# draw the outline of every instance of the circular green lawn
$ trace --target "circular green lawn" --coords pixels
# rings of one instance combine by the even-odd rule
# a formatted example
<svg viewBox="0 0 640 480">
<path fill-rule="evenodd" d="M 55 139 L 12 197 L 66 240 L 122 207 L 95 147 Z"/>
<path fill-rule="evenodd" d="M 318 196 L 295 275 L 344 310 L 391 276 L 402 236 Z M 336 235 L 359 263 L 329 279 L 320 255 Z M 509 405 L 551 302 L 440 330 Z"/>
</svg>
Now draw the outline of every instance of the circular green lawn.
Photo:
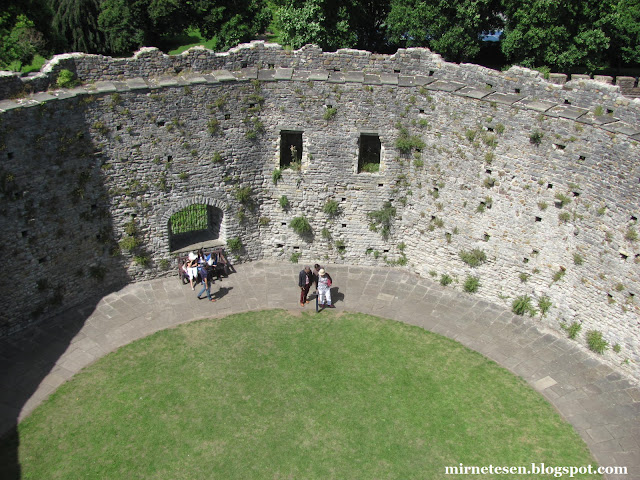
<svg viewBox="0 0 640 480">
<path fill-rule="evenodd" d="M 330 312 L 296 315 L 283 311 L 263 311 L 192 323 L 163 331 L 119 349 L 77 375 L 19 425 L 19 458 L 23 479 L 381 479 L 506 479 L 510 475 L 445 475 L 445 466 L 517 466 L 543 462 L 550 466 L 585 465 L 594 462 L 580 437 L 537 392 L 495 363 L 453 341 L 417 328 L 367 315 Z M 552 478 L 538 475 L 517 475 L 518 480 Z"/>
</svg>

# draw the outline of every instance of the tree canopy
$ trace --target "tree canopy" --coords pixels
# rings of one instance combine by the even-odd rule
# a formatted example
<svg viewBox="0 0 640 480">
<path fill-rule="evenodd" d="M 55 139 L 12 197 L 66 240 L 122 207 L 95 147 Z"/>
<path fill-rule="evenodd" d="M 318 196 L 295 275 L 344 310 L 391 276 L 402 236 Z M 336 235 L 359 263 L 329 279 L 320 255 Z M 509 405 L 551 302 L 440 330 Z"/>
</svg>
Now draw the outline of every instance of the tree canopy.
<svg viewBox="0 0 640 480">
<path fill-rule="evenodd" d="M 562 2 L 546 0 L 115 0 L 6 0 L 0 10 L 0 68 L 28 64 L 36 53 L 45 55 L 67 51 L 127 55 L 142 46 L 161 46 L 171 37 L 196 29 L 219 52 L 264 33 L 267 28 L 274 29 L 283 44 L 295 48 L 314 42 L 326 50 L 356 48 L 379 52 L 393 52 L 399 47 L 425 46 L 442 55 L 448 61 L 475 61 L 491 50 L 498 51 L 508 63 L 535 68 L 544 67 L 558 71 L 589 73 L 607 68 L 640 67 L 640 2 L 636 0 L 569 0 Z M 495 49 L 483 49 L 483 34 L 500 31 L 502 36 Z"/>
</svg>

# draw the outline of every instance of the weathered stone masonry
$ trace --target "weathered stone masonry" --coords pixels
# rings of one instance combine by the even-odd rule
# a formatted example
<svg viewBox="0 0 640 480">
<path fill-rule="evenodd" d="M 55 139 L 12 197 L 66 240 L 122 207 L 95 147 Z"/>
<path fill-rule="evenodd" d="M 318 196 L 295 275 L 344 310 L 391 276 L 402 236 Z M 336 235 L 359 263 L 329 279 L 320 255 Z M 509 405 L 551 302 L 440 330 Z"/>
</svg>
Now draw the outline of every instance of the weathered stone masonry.
<svg viewBox="0 0 640 480">
<path fill-rule="evenodd" d="M 387 265 L 399 261 L 423 276 L 451 275 L 458 290 L 468 275 L 478 276 L 481 285 L 477 295 L 508 307 L 517 296 L 549 297 L 553 306 L 541 321 L 558 330 L 560 323 L 582 322 L 582 332 L 599 329 L 611 344 L 620 344 L 620 353 L 607 352 L 610 361 L 638 376 L 639 340 L 640 241 L 634 240 L 640 203 L 640 102 L 620 95 L 616 86 L 581 80 L 558 85 L 544 81 L 536 72 L 515 68 L 503 73 L 469 65 L 449 65 L 427 50 L 410 49 L 389 57 L 350 50 L 327 54 L 309 46 L 293 53 L 257 42 L 220 55 L 197 48 L 177 58 L 147 48 L 131 60 L 79 55 L 66 56 L 47 71 L 70 67 L 83 81 L 96 81 L 71 90 L 43 92 L 21 100 L 0 102 L 0 178 L 2 190 L 2 255 L 6 265 L 15 263 L 22 274 L 2 278 L 2 334 L 9 333 L 88 298 L 113 285 L 174 273 L 168 238 L 168 218 L 189 204 L 202 203 L 222 210 L 221 239 L 241 238 L 243 259 L 273 258 L 287 261 L 294 252 L 303 260 Z M 300 171 L 285 169 L 276 185 L 271 176 L 280 163 L 280 131 L 302 132 L 303 148 Z M 361 134 L 378 134 L 382 147 L 379 173 L 358 173 L 358 147 Z M 389 200 L 397 210 L 388 240 L 370 228 L 368 213 L 381 208 Z M 288 226 L 292 218 L 305 215 L 313 227 L 313 238 L 301 238 Z M 489 261 L 473 269 L 458 254 L 476 248 L 484 251 Z M 404 134 L 421 139 L 408 154 L 399 150 L 397 141 Z M 117 242 L 132 236 L 139 240 L 133 252 L 121 252 Z M 329 199 L 339 203 L 340 215 L 333 217 L 322 211 Z M 239 190 L 250 187 L 250 200 L 239 202 Z M 148 267 L 137 264 L 134 257 L 151 258 Z M 285 195 L 291 207 L 283 210 L 278 200 Z M 338 111 L 333 117 L 325 114 L 330 106 Z"/>
</svg>

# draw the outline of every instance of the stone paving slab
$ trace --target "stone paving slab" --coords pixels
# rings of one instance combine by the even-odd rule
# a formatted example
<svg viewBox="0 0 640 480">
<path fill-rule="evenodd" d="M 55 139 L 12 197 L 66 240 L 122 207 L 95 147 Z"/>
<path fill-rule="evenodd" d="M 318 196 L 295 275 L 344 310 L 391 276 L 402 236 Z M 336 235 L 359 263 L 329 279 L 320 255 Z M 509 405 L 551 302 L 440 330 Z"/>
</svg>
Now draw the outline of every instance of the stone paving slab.
<svg viewBox="0 0 640 480">
<path fill-rule="evenodd" d="M 523 378 L 549 401 L 583 438 L 600 465 L 625 465 L 631 474 L 625 478 L 640 478 L 640 390 L 637 385 L 567 339 L 545 329 L 529 318 L 516 316 L 508 310 L 401 270 L 330 264 L 327 268 L 334 278 L 336 308 L 373 314 L 427 329 L 454 339 L 486 356 Z M 5 432 L 26 416 L 62 384 L 85 367 L 111 351 L 157 331 L 202 318 L 217 318 L 230 314 L 266 308 L 300 310 L 296 280 L 300 266 L 263 261 L 238 265 L 235 273 L 215 284 L 211 291 L 219 300 L 213 303 L 198 299 L 188 285 L 181 285 L 174 277 L 130 285 L 99 300 L 94 308 L 87 307 L 85 317 L 79 316 L 80 309 L 73 309 L 50 323 L 0 342 L 0 426 Z M 278 279 L 281 290 L 267 291 L 268 275 Z M 313 312 L 313 299 L 305 309 Z"/>
</svg>

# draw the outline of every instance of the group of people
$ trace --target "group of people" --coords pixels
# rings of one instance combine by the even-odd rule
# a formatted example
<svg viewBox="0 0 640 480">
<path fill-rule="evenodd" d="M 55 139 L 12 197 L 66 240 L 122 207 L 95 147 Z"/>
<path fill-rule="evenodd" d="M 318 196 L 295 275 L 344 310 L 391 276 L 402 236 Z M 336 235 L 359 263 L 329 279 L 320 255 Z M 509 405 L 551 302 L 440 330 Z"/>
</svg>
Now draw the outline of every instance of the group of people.
<svg viewBox="0 0 640 480">
<path fill-rule="evenodd" d="M 211 254 L 206 256 L 201 248 L 197 253 L 191 252 L 181 267 L 189 278 L 191 288 L 195 291 L 195 287 L 199 278 L 202 285 L 202 290 L 198 293 L 197 298 L 201 299 L 202 294 L 206 292 L 208 300 L 211 302 L 217 301 L 211 296 L 211 286 L 213 283 L 213 275 L 217 266 L 215 255 Z"/>
<path fill-rule="evenodd" d="M 319 264 L 315 264 L 313 272 L 309 266 L 305 266 L 299 273 L 298 285 L 301 289 L 300 298 L 300 304 L 303 308 L 308 302 L 308 296 L 311 285 L 315 284 L 318 297 L 318 306 L 321 308 L 336 308 L 331 302 L 331 295 L 330 288 L 332 284 L 332 278 Z"/>
</svg>

